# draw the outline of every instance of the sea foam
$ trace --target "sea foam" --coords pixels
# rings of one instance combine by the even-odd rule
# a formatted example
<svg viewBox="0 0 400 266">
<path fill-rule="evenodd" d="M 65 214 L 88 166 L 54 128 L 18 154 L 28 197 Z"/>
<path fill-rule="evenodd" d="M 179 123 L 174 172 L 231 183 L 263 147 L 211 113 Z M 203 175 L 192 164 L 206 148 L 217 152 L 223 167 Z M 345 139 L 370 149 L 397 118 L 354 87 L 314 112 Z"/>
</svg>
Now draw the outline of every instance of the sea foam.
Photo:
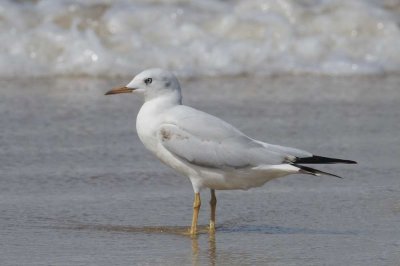
<svg viewBox="0 0 400 266">
<path fill-rule="evenodd" d="M 248 74 L 263 75 L 285 73 L 346 74 L 376 74 L 400 71 L 400 2 L 396 0 L 375 1 L 371 0 L 248 0 L 244 1 L 178 0 L 139 0 L 135 1 L 115 0 L 57 0 L 16 1 L 6 0 L 0 2 L 0 77 L 82 76 L 130 76 L 145 68 L 156 66 L 171 69 L 185 76 L 215 76 Z"/>
</svg>

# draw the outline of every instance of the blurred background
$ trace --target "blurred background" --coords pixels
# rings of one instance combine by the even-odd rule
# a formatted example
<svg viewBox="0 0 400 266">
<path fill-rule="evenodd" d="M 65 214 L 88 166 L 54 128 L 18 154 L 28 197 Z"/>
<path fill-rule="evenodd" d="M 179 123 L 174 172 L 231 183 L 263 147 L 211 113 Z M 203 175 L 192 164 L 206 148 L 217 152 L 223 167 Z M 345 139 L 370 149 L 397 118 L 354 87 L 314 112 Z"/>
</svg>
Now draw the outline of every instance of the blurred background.
<svg viewBox="0 0 400 266">
<path fill-rule="evenodd" d="M 0 4 L 0 77 L 27 76 L 31 77 L 68 76 L 79 76 L 112 77 L 124 75 L 130 76 L 145 68 L 156 66 L 173 69 L 182 76 L 219 76 L 249 74 L 263 75 L 286 73 L 314 73 L 347 75 L 358 74 L 380 74 L 400 71 L 400 0 L 254 0 L 241 1 L 211 0 L 66 0 L 3 0 Z"/>
<path fill-rule="evenodd" d="M 0 0 L 0 265 L 280 265 L 400 265 L 400 184 L 399 179 L 400 133 L 400 0 L 75 0 Z M 143 100 L 135 94 L 103 96 L 110 88 L 127 84 L 136 74 L 149 67 L 167 68 L 177 74 L 182 86 L 184 103 L 222 118 L 252 137 L 266 142 L 299 148 L 324 156 L 356 160 L 358 165 L 326 165 L 319 168 L 345 178 L 293 175 L 271 181 L 264 186 L 250 191 L 217 191 L 217 232 L 215 236 L 204 234 L 192 239 L 182 234 L 191 222 L 193 193 L 190 181 L 166 167 L 145 149 L 135 133 L 135 119 Z M 204 227 L 209 217 L 209 191 L 203 190 L 199 224 Z"/>
</svg>

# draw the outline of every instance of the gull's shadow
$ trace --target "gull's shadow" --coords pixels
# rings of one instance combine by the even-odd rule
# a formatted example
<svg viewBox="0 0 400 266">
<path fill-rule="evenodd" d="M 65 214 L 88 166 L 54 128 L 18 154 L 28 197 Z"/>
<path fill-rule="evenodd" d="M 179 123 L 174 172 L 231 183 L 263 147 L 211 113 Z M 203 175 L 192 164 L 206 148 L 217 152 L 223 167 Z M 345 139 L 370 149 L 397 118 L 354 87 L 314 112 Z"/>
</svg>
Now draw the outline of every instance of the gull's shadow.
<svg viewBox="0 0 400 266">
<path fill-rule="evenodd" d="M 238 232 L 256 233 L 263 234 L 296 234 L 317 235 L 358 235 L 360 232 L 353 230 L 341 230 L 319 229 L 302 228 L 292 227 L 272 226 L 268 225 L 222 225 L 217 228 L 217 232 L 226 233 L 233 232 L 231 233 Z"/>
<path fill-rule="evenodd" d="M 72 223 L 67 225 L 56 227 L 61 229 L 80 230 L 98 231 L 111 232 L 139 233 L 154 234 L 170 234 L 177 235 L 190 236 L 189 232 L 190 228 L 187 226 L 130 226 L 122 225 L 100 224 L 88 224 L 76 223 Z M 198 233 L 203 234 L 208 233 L 208 226 L 204 225 L 198 225 Z"/>
</svg>

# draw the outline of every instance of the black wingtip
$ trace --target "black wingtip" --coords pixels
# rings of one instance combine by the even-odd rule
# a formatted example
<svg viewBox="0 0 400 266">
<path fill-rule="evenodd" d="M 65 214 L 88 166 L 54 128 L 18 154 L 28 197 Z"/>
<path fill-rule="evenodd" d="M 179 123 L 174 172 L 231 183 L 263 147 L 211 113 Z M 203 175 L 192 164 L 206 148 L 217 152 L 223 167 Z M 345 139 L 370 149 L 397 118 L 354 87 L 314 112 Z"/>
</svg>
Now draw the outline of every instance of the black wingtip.
<svg viewBox="0 0 400 266">
<path fill-rule="evenodd" d="M 357 164 L 357 162 L 355 161 L 342 159 L 326 157 L 314 155 L 310 157 L 296 158 L 296 159 L 294 162 L 294 163 L 299 164 L 335 164 L 339 163 L 346 164 Z"/>
<path fill-rule="evenodd" d="M 326 175 L 333 176 L 342 179 L 343 177 L 330 173 L 326 172 L 320 170 L 305 166 L 293 164 L 295 166 L 299 168 L 299 173 L 309 174 L 317 176 L 321 174 Z"/>
</svg>

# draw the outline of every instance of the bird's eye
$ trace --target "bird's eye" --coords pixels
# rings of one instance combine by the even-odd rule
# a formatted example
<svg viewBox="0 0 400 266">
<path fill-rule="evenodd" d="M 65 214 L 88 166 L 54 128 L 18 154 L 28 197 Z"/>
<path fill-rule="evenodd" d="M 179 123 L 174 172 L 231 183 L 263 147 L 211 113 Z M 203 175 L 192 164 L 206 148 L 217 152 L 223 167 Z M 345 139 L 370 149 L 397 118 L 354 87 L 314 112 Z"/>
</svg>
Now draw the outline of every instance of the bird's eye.
<svg viewBox="0 0 400 266">
<path fill-rule="evenodd" d="M 152 78 L 146 78 L 144 81 L 145 84 L 148 85 L 152 83 Z"/>
</svg>

